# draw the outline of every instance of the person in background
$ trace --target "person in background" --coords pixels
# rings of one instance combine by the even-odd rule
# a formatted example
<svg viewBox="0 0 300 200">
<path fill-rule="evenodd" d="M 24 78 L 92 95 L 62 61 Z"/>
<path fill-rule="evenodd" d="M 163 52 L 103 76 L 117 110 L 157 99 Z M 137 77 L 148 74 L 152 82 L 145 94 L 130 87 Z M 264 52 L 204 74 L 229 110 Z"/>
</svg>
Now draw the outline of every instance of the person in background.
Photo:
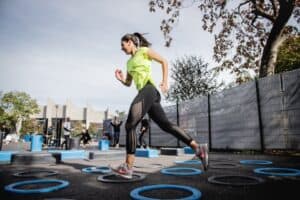
<svg viewBox="0 0 300 200">
<path fill-rule="evenodd" d="M 144 138 L 144 134 L 147 133 L 148 129 L 149 131 L 149 123 L 147 119 L 143 119 L 141 122 L 141 125 L 139 139 L 139 144 L 140 148 L 147 148 L 147 144 Z"/>
<path fill-rule="evenodd" d="M 67 150 L 69 149 L 70 141 L 71 129 L 72 131 L 71 125 L 70 118 L 66 118 L 66 120 L 63 124 L 63 128 L 64 138 L 65 139 L 63 143 L 62 144 L 62 148 L 63 146 L 64 145 L 65 145 L 65 149 Z"/>
<path fill-rule="evenodd" d="M 111 130 L 112 128 L 111 124 L 111 120 L 104 120 L 103 123 L 103 134 L 102 139 L 106 139 L 110 141 L 111 143 L 112 139 L 112 134 L 113 134 Z"/>
<path fill-rule="evenodd" d="M 81 137 L 80 141 L 82 141 L 84 146 L 84 149 L 88 143 L 89 144 L 90 139 L 91 141 L 91 137 L 90 137 L 88 129 L 85 128 L 82 130 Z"/>
<path fill-rule="evenodd" d="M 1 133 L 0 138 L 0 150 L 1 152 L 2 148 L 3 141 L 9 133 L 9 129 L 7 128 L 5 124 L 4 124 L 1 126 L 0 135 Z"/>
<path fill-rule="evenodd" d="M 120 132 L 120 128 L 123 122 L 121 121 L 115 116 L 113 122 L 112 120 L 111 124 L 113 127 L 114 132 L 113 135 L 113 139 L 114 143 L 113 144 L 114 147 L 119 148 L 119 142 Z"/>
<path fill-rule="evenodd" d="M 51 144 L 51 142 L 53 134 L 53 126 L 49 126 L 51 127 L 48 127 L 46 138 L 46 144 L 49 145 Z"/>
</svg>

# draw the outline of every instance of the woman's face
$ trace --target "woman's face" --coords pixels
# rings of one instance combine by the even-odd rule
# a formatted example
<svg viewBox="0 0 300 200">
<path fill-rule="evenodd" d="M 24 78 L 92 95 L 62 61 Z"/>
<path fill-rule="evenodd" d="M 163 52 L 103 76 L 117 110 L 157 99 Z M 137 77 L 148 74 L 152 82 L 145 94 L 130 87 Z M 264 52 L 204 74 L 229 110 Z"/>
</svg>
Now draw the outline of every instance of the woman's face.
<svg viewBox="0 0 300 200">
<path fill-rule="evenodd" d="M 127 55 L 130 54 L 131 54 L 132 50 L 133 42 L 130 40 L 126 41 L 121 41 L 121 47 L 122 51 L 124 51 Z"/>
</svg>

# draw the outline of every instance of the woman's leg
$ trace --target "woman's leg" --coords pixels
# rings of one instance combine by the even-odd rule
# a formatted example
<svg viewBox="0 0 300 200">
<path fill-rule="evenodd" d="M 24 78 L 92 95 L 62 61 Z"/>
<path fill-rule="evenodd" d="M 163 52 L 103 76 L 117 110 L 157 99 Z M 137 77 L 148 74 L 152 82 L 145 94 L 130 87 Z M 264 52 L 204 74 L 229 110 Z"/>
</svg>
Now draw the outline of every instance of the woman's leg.
<svg viewBox="0 0 300 200">
<path fill-rule="evenodd" d="M 178 139 L 185 143 L 189 146 L 191 146 L 192 143 L 192 148 L 196 148 L 198 147 L 197 143 L 193 140 L 191 136 L 190 136 L 186 133 L 180 128 L 176 125 L 171 123 L 168 119 L 160 103 L 161 102 L 155 102 L 150 109 L 148 113 L 151 118 L 160 128 L 166 132 L 170 133 Z"/>
<path fill-rule="evenodd" d="M 155 102 L 150 109 L 148 113 L 151 118 L 160 128 L 166 132 L 170 133 L 178 139 L 182 141 L 189 146 L 195 151 L 196 156 L 200 158 L 202 160 L 203 164 L 204 170 L 206 170 L 208 166 L 208 153 L 207 144 L 201 145 L 201 146 L 190 136 L 183 130 L 176 125 L 172 124 L 167 118 L 165 113 L 160 103 L 161 102 Z"/>
<path fill-rule="evenodd" d="M 136 132 L 136 128 L 138 124 L 142 119 L 147 112 L 149 111 L 153 104 L 157 99 L 157 91 L 154 86 L 150 85 L 146 85 L 138 94 L 135 98 L 130 107 L 129 114 L 125 125 L 126 133 L 126 150 L 127 154 L 126 161 L 129 167 L 132 167 L 135 159 L 135 154 L 137 143 Z"/>
</svg>

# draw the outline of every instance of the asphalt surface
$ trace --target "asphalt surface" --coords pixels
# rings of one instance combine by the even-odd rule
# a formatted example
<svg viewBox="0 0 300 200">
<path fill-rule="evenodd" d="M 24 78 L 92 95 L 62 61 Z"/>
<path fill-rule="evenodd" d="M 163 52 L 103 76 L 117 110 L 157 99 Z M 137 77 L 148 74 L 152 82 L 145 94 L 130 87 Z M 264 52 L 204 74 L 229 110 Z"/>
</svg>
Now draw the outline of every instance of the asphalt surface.
<svg viewBox="0 0 300 200">
<path fill-rule="evenodd" d="M 210 166 L 209 170 L 198 175 L 188 176 L 173 176 L 162 174 L 160 170 L 167 167 L 191 167 L 201 169 L 201 165 L 181 164 L 175 164 L 174 160 L 188 160 L 192 159 L 193 155 L 169 156 L 163 156 L 161 155 L 157 158 L 137 158 L 135 172 L 142 173 L 147 175 L 145 179 L 139 182 L 125 183 L 105 183 L 97 181 L 98 174 L 89 174 L 81 172 L 82 168 L 94 166 L 106 166 L 111 165 L 116 166 L 125 160 L 118 158 L 114 159 L 113 156 L 108 160 L 70 160 L 55 164 L 9 165 L 0 165 L 0 199 L 4 200 L 17 199 L 15 200 L 54 199 L 71 199 L 82 200 L 87 199 L 91 200 L 106 199 L 121 199 L 123 200 L 130 199 L 130 192 L 136 188 L 149 185 L 162 184 L 172 184 L 189 186 L 198 189 L 202 194 L 201 200 L 242 200 L 265 199 L 299 199 L 300 177 L 287 177 L 265 176 L 254 173 L 252 170 L 258 167 L 283 167 L 300 169 L 300 156 L 247 155 L 232 153 L 210 153 Z M 35 178 L 24 178 L 12 176 L 15 173 L 32 169 L 55 170 L 59 174 L 44 178 L 57 179 L 69 181 L 70 185 L 66 188 L 53 192 L 42 194 L 18 194 L 6 192 L 3 187 L 18 181 L 37 179 Z M 238 175 L 259 177 L 264 179 L 264 183 L 248 186 L 241 186 L 221 185 L 213 184 L 208 182 L 209 177 L 220 175 Z M 178 199 L 190 195 L 189 192 L 166 189 L 144 192 L 142 194 L 148 197 L 160 199 Z M 239 160 L 264 160 L 273 161 L 272 165 L 263 166 L 253 165 L 249 166 L 239 164 Z M 31 185 L 23 187 L 28 189 L 39 187 Z M 241 181 L 246 184 L 246 180 L 239 180 L 235 179 L 234 181 Z"/>
</svg>

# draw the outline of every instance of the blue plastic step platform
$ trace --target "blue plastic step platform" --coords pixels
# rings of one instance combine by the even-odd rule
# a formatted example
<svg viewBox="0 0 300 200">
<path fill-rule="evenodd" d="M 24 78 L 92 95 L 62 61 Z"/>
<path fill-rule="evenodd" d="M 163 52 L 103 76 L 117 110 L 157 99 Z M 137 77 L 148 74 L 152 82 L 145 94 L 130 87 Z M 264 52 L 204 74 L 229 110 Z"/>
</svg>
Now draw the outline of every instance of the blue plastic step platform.
<svg viewBox="0 0 300 200">
<path fill-rule="evenodd" d="M 182 155 L 184 154 L 184 150 L 181 148 L 161 148 L 160 150 L 160 154 L 163 155 L 172 155 L 177 156 Z"/>
<path fill-rule="evenodd" d="M 184 153 L 187 154 L 195 154 L 194 150 L 190 147 L 184 147 Z"/>
<path fill-rule="evenodd" d="M 101 139 L 100 141 L 99 139 L 98 146 L 99 150 L 104 151 L 105 151 L 109 150 L 110 142 L 110 141 L 105 139 Z"/>
<path fill-rule="evenodd" d="M 157 157 L 159 156 L 158 151 L 159 150 L 151 149 L 136 149 L 136 151 L 135 155 L 138 157 L 146 157 L 150 158 Z"/>
<path fill-rule="evenodd" d="M 83 150 L 50 150 L 47 152 L 54 154 L 60 155 L 60 160 L 64 160 L 73 159 L 87 159 L 88 157 L 88 152 L 87 152 Z"/>
<path fill-rule="evenodd" d="M 11 163 L 12 155 L 18 152 L 16 151 L 0 151 L 0 164 L 9 164 Z"/>
</svg>

